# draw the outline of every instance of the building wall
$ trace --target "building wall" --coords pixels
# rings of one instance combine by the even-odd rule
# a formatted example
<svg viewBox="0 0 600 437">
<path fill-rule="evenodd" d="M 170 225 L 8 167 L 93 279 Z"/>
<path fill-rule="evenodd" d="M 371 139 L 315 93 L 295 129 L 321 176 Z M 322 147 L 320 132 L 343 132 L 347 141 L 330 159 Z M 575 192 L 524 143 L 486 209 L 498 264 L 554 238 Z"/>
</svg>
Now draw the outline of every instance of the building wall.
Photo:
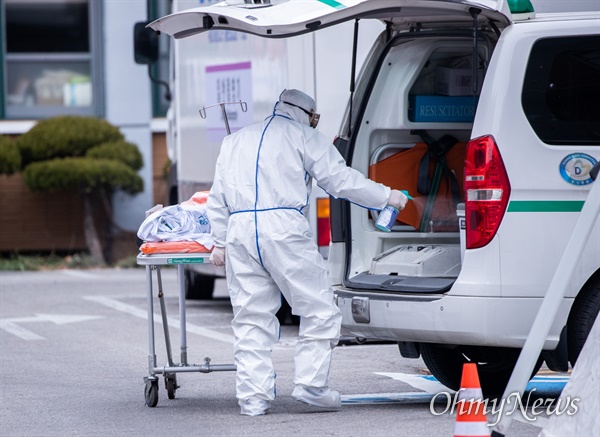
<svg viewBox="0 0 600 437">
<path fill-rule="evenodd" d="M 111 232 L 124 237 L 127 247 L 135 247 L 135 233 L 145 217 L 145 211 L 157 203 L 166 204 L 166 184 L 162 175 L 167 158 L 164 132 L 151 132 L 152 112 L 151 87 L 147 66 L 135 64 L 133 50 L 133 27 L 136 22 L 148 20 L 147 2 L 143 0 L 128 1 L 94 0 L 102 3 L 102 13 L 97 15 L 98 21 L 93 23 L 93 27 L 103 33 L 99 47 L 95 46 L 94 50 L 101 50 L 102 61 L 103 117 L 121 130 L 127 140 L 137 145 L 144 159 L 144 166 L 139 172 L 144 182 L 144 192 L 134 196 L 119 192 L 114 195 L 112 201 L 114 226 Z M 27 251 L 70 251 L 85 250 L 82 223 L 83 216 L 81 200 L 78 194 L 72 193 L 43 194 L 30 192 L 19 174 L 8 176 L 0 175 L 0 252 Z M 0 120 L 0 134 L 18 135 L 24 133 L 35 124 L 36 120 L 12 120 Z M 98 229 L 103 239 L 110 230 L 107 218 L 102 218 L 104 207 L 98 201 L 97 206 L 99 224 Z"/>
<path fill-rule="evenodd" d="M 151 88 L 146 66 L 135 64 L 133 49 L 133 27 L 136 22 L 146 20 L 147 14 L 146 1 L 103 1 L 103 31 L 105 106 L 105 118 L 120 129 L 127 139 L 138 146 L 143 156 L 145 166 L 138 172 L 144 181 L 144 192 L 133 196 L 120 192 L 116 193 L 113 198 L 114 220 L 121 228 L 131 231 L 136 231 L 145 216 L 145 211 L 153 206 L 152 148 L 152 136 L 150 128 L 152 106 L 151 95 Z"/>
</svg>

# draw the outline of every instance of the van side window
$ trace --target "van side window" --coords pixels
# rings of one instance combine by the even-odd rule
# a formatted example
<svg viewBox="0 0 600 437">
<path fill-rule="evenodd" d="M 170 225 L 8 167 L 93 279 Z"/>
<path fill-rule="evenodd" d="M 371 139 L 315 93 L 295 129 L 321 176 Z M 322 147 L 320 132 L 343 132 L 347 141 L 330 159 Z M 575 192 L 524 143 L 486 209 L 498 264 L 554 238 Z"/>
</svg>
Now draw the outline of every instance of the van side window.
<svg viewBox="0 0 600 437">
<path fill-rule="evenodd" d="M 543 142 L 552 145 L 600 145 L 600 36 L 546 38 L 538 41 L 533 46 L 527 67 L 522 95 L 522 103 L 527 119 L 535 132 Z"/>
</svg>

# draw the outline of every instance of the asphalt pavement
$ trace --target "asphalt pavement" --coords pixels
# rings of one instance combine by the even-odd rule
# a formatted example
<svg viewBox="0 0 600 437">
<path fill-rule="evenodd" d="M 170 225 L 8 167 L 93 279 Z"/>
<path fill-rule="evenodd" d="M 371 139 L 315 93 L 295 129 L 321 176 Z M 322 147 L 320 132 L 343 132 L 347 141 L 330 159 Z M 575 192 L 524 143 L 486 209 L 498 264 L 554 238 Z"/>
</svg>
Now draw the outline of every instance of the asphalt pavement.
<svg viewBox="0 0 600 437">
<path fill-rule="evenodd" d="M 444 405 L 432 406 L 431 399 L 446 389 L 428 374 L 422 361 L 402 358 L 396 345 L 374 343 L 342 345 L 334 350 L 331 383 L 343 396 L 343 408 L 337 412 L 321 412 L 291 399 L 294 346 L 297 334 L 297 326 L 283 326 L 280 341 L 273 353 L 277 377 L 277 396 L 269 415 L 257 417 L 240 416 L 235 396 L 235 372 L 181 373 L 177 375 L 179 386 L 175 399 L 169 400 L 161 377 L 158 404 L 154 409 L 145 405 L 143 377 L 148 376 L 148 352 L 149 348 L 145 269 L 68 270 L 37 272 L 0 272 L 0 436 L 151 436 L 155 435 L 274 436 L 293 434 L 314 436 L 453 436 L 455 415 L 443 412 Z M 230 326 L 231 310 L 223 281 L 219 281 L 213 301 L 187 301 L 188 363 L 202 364 L 208 356 L 213 364 L 231 364 L 233 335 Z M 175 363 L 180 361 L 180 338 L 176 272 L 175 268 L 165 268 L 162 274 Z M 537 436 L 547 419 L 539 416 L 535 422 L 522 417 L 514 422 L 507 436 Z M 160 366 L 167 364 L 162 326 L 158 321 L 155 325 L 157 357 Z M 160 309 L 155 302 L 155 314 Z"/>
</svg>

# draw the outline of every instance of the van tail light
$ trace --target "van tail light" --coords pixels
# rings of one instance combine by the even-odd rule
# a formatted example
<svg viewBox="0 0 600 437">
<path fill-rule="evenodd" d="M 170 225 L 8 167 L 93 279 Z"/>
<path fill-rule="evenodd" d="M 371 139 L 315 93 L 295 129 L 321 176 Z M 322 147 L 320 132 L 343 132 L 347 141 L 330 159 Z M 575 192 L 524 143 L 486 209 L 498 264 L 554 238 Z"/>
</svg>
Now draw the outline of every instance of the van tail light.
<svg viewBox="0 0 600 437">
<path fill-rule="evenodd" d="M 329 197 L 325 198 L 317 198 L 316 202 L 317 208 L 317 242 L 318 246 L 329 246 L 331 239 L 330 214 L 330 201 Z"/>
<path fill-rule="evenodd" d="M 496 143 L 492 136 L 483 136 L 472 140 L 467 144 L 465 166 L 465 196 L 466 248 L 471 249 L 483 247 L 489 243 L 497 233 L 507 207 L 511 189 L 508 175 Z"/>
</svg>

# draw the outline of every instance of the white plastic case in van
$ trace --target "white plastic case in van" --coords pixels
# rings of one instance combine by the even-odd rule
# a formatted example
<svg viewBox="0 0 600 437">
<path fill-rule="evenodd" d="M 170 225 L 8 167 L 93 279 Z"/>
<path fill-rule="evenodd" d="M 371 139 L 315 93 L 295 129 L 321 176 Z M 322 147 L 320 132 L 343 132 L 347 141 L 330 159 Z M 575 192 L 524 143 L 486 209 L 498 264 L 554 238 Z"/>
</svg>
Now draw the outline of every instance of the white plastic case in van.
<svg viewBox="0 0 600 437">
<path fill-rule="evenodd" d="M 423 359 L 433 375 L 449 387 L 458 390 L 463 362 L 477 361 L 484 392 L 502 393 L 593 181 L 588 173 L 600 156 L 600 14 L 597 3 L 589 3 L 594 11 L 546 13 L 509 10 L 510 1 L 334 0 L 231 0 L 169 16 L 150 26 L 180 38 L 211 29 L 234 29 L 266 37 L 287 37 L 321 29 L 345 20 L 375 18 L 387 24 L 359 73 L 336 145 L 349 164 L 373 179 L 410 192 L 414 200 L 389 233 L 379 231 L 374 225 L 377 215 L 343 200 L 331 199 L 332 241 L 329 254 L 330 276 L 343 317 L 342 335 L 396 341 L 403 356 Z M 600 307 L 600 235 L 596 226 L 545 344 L 542 357 L 551 369 L 564 370 L 574 363 Z M 554 7 L 568 7 L 569 2 L 551 2 Z"/>
</svg>

